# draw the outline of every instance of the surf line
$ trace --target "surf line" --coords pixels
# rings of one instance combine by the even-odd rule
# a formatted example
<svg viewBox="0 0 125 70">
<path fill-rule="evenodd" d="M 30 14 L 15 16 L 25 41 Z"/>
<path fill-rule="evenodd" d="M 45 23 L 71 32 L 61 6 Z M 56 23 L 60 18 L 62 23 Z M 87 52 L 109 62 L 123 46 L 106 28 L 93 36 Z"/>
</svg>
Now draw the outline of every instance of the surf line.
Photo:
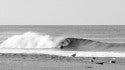
<svg viewBox="0 0 125 70">
<path fill-rule="evenodd" d="M 104 52 L 98 51 L 62 51 L 58 50 L 44 49 L 37 50 L 29 49 L 25 50 L 27 49 L 23 50 L 25 49 L 0 49 L 0 53 L 5 53 L 6 54 L 10 53 L 19 54 L 21 53 L 26 54 L 35 54 L 33 53 L 38 54 L 43 54 L 56 55 L 60 56 L 75 57 L 125 57 L 125 52 L 112 52 L 108 51 Z M 71 56 L 74 55 L 76 56 Z"/>
</svg>

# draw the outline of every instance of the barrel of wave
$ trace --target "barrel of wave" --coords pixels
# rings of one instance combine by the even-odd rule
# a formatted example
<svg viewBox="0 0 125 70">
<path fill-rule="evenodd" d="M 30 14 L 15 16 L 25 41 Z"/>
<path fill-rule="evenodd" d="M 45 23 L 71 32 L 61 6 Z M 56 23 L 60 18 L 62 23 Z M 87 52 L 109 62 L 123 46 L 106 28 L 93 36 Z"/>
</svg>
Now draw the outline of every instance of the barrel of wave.
<svg viewBox="0 0 125 70">
<path fill-rule="evenodd" d="M 31 48 L 35 49 L 42 48 L 60 48 L 62 44 L 64 46 L 65 44 L 65 46 L 69 44 L 65 42 L 65 37 L 53 37 L 49 35 L 45 34 L 41 34 L 33 32 L 26 32 L 26 33 L 19 35 L 15 35 L 11 37 L 10 36 L 7 40 L 3 41 L 4 42 L 0 44 L 0 47 L 1 49 L 6 48 L 7 49 L 8 48 L 12 48 L 10 49 L 15 48 L 19 48 L 22 49 L 20 48 L 26 49 L 30 49 Z"/>
</svg>

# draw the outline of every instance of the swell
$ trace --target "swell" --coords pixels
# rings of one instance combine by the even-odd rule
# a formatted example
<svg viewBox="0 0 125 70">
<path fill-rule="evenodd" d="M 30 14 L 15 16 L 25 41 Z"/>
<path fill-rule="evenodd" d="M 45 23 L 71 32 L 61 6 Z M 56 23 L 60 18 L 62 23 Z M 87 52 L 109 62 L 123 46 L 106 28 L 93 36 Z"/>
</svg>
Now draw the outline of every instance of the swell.
<svg viewBox="0 0 125 70">
<path fill-rule="evenodd" d="M 60 47 L 62 48 L 60 49 L 67 50 L 71 50 L 84 51 L 125 51 L 125 43 L 108 43 L 96 41 L 87 39 L 71 38 L 66 38 L 65 41 L 69 43 L 68 45 Z"/>
</svg>

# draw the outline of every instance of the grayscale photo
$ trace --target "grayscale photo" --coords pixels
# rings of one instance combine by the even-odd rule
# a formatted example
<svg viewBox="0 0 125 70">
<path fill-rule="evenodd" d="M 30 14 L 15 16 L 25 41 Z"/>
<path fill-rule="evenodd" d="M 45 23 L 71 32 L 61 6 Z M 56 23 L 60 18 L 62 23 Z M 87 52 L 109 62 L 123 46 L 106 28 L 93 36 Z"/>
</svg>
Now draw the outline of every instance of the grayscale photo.
<svg viewBox="0 0 125 70">
<path fill-rule="evenodd" d="M 0 0 L 0 70 L 125 70 L 125 24 L 125 1 L 123 0 Z"/>
</svg>

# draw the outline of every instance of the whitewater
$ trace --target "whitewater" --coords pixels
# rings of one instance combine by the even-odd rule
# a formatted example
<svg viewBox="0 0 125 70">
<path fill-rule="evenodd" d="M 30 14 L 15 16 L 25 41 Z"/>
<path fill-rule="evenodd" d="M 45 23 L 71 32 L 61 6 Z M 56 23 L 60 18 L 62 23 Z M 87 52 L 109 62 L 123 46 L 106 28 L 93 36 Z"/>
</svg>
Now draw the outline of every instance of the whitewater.
<svg viewBox="0 0 125 70">
<path fill-rule="evenodd" d="M 20 48 L 24 49 L 27 48 L 31 49 L 32 48 L 36 49 L 45 48 L 54 48 L 59 47 L 59 43 L 66 38 L 60 37 L 52 37 L 46 34 L 40 34 L 33 32 L 26 32 L 26 33 L 19 35 L 15 35 L 11 37 L 6 40 L 1 44 L 0 45 L 1 47 L 0 48 L 17 48 L 22 49 Z"/>
<path fill-rule="evenodd" d="M 35 53 L 40 54 L 48 54 L 52 55 L 67 56 L 72 57 L 73 54 L 76 54 L 76 57 L 125 57 L 125 47 L 124 49 L 125 44 L 123 43 L 105 43 L 97 41 L 90 40 L 86 39 L 73 38 L 62 36 L 52 36 L 44 33 L 30 32 L 24 32 L 26 33 L 14 35 L 10 37 L 9 37 L 0 44 L 0 53 L 22 53 L 31 54 Z"/>
</svg>

